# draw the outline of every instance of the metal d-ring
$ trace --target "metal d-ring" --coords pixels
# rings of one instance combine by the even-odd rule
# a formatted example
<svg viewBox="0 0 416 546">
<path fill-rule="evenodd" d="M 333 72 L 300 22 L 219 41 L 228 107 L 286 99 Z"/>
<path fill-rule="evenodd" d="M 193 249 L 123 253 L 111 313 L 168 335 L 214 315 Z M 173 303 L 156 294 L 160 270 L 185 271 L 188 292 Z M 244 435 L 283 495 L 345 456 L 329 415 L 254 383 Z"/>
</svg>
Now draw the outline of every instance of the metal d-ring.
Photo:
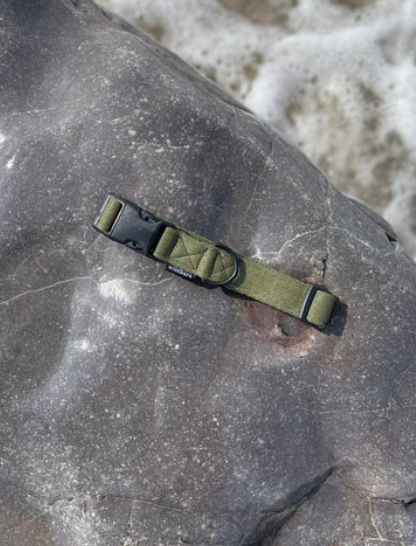
<svg viewBox="0 0 416 546">
<path fill-rule="evenodd" d="M 218 248 L 223 249 L 229 253 L 233 259 L 234 266 L 234 270 L 230 277 L 224 281 L 218 282 L 208 280 L 204 279 L 200 279 L 201 284 L 206 287 L 209 288 L 224 287 L 235 279 L 238 273 L 239 260 L 235 252 L 227 246 L 221 243 L 217 243 L 214 248 Z"/>
</svg>

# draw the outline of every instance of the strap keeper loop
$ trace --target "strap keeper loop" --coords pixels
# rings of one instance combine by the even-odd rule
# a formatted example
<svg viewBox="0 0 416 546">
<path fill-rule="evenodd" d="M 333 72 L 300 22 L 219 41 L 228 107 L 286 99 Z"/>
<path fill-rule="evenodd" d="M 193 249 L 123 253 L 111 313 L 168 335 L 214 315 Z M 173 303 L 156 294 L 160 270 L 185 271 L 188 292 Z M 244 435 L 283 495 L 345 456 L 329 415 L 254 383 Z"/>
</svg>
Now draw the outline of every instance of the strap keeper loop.
<svg viewBox="0 0 416 546">
<path fill-rule="evenodd" d="M 299 315 L 299 319 L 307 324 L 311 324 L 306 318 L 313 303 L 316 292 L 321 289 L 316 285 L 311 284 L 308 289 L 302 302 Z"/>
</svg>

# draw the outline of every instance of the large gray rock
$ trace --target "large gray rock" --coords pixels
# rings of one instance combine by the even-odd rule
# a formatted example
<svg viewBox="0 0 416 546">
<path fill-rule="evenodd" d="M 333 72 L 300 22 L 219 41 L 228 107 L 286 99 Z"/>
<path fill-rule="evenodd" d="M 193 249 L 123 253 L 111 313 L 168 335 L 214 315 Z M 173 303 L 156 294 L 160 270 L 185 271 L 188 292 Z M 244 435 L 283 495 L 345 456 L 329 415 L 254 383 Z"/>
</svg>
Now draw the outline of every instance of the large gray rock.
<svg viewBox="0 0 416 546">
<path fill-rule="evenodd" d="M 3 0 L 0 9 L 0 173 L 0 272 L 1 384 L 0 407 L 0 546 L 76 546 L 271 545 L 415 545 L 416 449 L 416 268 L 384 228 L 338 192 L 296 149 L 171 54 L 144 36 L 114 22 L 88 2 L 64 0 Z M 115 191 L 165 217 L 300 278 L 321 283 L 341 299 L 330 327 L 322 333 L 259 304 L 201 288 L 164 272 L 164 268 L 97 234 L 90 226 L 108 190 Z"/>
</svg>

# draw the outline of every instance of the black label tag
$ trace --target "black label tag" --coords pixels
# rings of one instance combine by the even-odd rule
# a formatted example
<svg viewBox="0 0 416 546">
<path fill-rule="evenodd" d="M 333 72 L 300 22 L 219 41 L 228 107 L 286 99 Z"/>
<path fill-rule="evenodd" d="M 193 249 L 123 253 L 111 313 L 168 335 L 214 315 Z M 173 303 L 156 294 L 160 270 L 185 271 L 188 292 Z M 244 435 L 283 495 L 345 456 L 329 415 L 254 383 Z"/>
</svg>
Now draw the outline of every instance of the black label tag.
<svg viewBox="0 0 416 546">
<path fill-rule="evenodd" d="M 166 267 L 167 270 L 190 281 L 195 281 L 197 278 L 197 276 L 191 273 L 185 271 L 178 267 L 168 264 Z"/>
</svg>

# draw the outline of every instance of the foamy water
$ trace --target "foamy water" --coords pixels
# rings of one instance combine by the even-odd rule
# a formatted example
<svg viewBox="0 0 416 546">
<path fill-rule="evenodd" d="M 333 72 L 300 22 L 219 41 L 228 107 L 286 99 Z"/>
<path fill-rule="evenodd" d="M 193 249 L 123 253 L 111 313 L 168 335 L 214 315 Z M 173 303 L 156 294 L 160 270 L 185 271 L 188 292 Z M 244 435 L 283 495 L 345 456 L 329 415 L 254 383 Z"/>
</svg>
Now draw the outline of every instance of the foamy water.
<svg viewBox="0 0 416 546">
<path fill-rule="evenodd" d="M 335 185 L 366 202 L 391 223 L 408 253 L 416 259 L 416 1 L 410 0 L 96 0 L 100 6 L 116 13 L 147 32 L 229 92 L 296 144 L 327 174 Z"/>
</svg>

